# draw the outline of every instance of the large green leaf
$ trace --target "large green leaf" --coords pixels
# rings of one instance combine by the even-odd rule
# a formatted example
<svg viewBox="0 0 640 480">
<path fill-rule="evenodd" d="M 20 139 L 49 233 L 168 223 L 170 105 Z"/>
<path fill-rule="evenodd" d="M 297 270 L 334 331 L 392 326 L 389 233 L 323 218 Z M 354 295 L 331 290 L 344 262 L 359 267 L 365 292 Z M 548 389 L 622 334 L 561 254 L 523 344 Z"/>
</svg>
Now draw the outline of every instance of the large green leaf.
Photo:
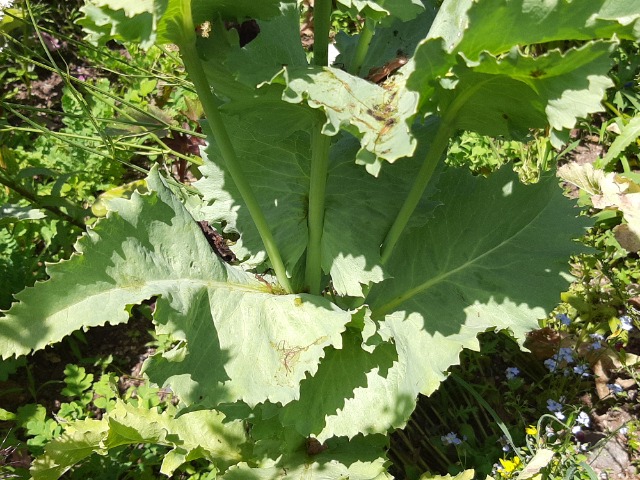
<svg viewBox="0 0 640 480">
<path fill-rule="evenodd" d="M 308 65 L 305 52 L 302 46 L 299 29 L 300 21 L 300 15 L 298 5 L 294 2 L 281 4 L 281 14 L 269 20 L 259 22 L 260 34 L 253 40 L 224 62 L 238 81 L 254 87 L 271 80 L 284 66 L 295 67 Z"/>
<path fill-rule="evenodd" d="M 569 0 L 546 2 L 527 0 L 446 0 L 441 7 L 429 33 L 419 47 L 416 53 L 418 68 L 431 64 L 435 68 L 455 63 L 457 54 L 462 54 L 470 60 L 477 60 L 482 51 L 497 55 L 510 51 L 514 46 L 542 44 L 558 41 L 576 40 L 611 39 L 615 34 L 618 38 L 635 39 L 640 36 L 640 6 L 632 0 L 596 0 L 576 3 Z M 431 52 L 431 57 L 426 57 L 432 43 L 436 47 Z M 495 35 L 496 25 L 500 25 L 500 35 Z"/>
<path fill-rule="evenodd" d="M 288 102 L 297 103 L 305 100 L 310 107 L 323 109 L 328 120 L 323 127 L 323 134 L 333 136 L 342 128 L 348 131 L 360 139 L 362 146 L 356 157 L 356 162 L 369 166 L 378 164 L 372 162 L 371 157 L 390 162 L 413 154 L 416 144 L 408 124 L 409 120 L 415 113 L 418 100 L 417 95 L 404 88 L 405 78 L 401 75 L 395 75 L 393 81 L 381 86 L 347 73 L 337 68 L 284 69 L 283 76 L 286 87 L 283 98 Z M 380 167 L 369 169 L 372 174 L 377 175 Z"/>
<path fill-rule="evenodd" d="M 262 114 L 270 113 L 274 108 L 280 110 L 287 106 L 280 101 L 281 89 L 275 97 L 272 89 L 264 88 L 258 90 L 258 86 L 269 81 L 285 66 L 300 67 L 308 65 L 299 34 L 299 13 L 296 3 L 282 3 L 279 15 L 271 19 L 258 21 L 259 35 L 246 45 L 240 46 L 240 39 L 235 29 L 227 29 L 224 22 L 220 20 L 212 20 L 212 35 L 197 38 L 197 48 L 199 57 L 208 80 L 217 97 L 232 105 L 224 105 L 225 110 L 231 112 L 236 108 L 234 102 L 238 102 L 241 112 L 247 101 L 252 102 L 251 109 Z M 256 101 L 261 100 L 266 103 L 257 106 Z M 291 111 L 297 109 L 289 105 Z M 305 129 L 304 125 L 300 125 L 299 129 Z M 267 116 L 263 121 L 270 121 Z"/>
<path fill-rule="evenodd" d="M 477 2 L 455 0 L 444 3 L 426 39 L 422 41 L 410 66 L 409 88 L 419 92 L 422 110 L 452 119 L 455 127 L 495 135 L 524 134 L 530 127 L 542 127 L 548 122 L 555 131 L 572 128 L 576 119 L 601 110 L 600 99 L 611 84 L 606 75 L 612 64 L 607 54 L 615 34 L 619 38 L 637 38 L 640 31 L 640 5 L 621 4 L 617 7 L 611 2 L 603 0 L 588 2 L 534 2 L 527 0 L 488 0 Z M 564 47 L 565 51 L 551 50 L 543 55 L 527 55 L 515 47 L 564 40 L 588 41 L 605 38 L 606 42 L 589 42 L 581 47 Z M 500 25 L 500 35 L 495 34 L 496 25 Z"/>
<path fill-rule="evenodd" d="M 323 236 L 322 266 L 325 272 L 331 275 L 334 287 L 338 293 L 353 296 L 362 296 L 362 285 L 381 281 L 385 275 L 379 264 L 379 247 L 400 206 L 404 195 L 408 192 L 434 128 L 430 126 L 416 131 L 422 145 L 415 157 L 384 170 L 377 179 L 365 173 L 352 161 L 358 149 L 358 142 L 349 137 L 342 137 L 332 146 L 326 196 L 326 209 Z M 307 194 L 309 187 L 309 134 L 302 132 L 291 132 L 291 112 L 283 111 L 280 117 L 277 110 L 273 113 L 281 121 L 265 122 L 248 114 L 241 122 L 230 116 L 226 120 L 232 140 L 242 160 L 243 168 L 264 211 L 288 270 L 292 273 L 304 254 L 307 241 Z M 242 236 L 233 248 L 238 258 L 247 260 L 250 265 L 262 262 L 266 255 L 257 231 L 238 192 L 228 175 L 215 145 L 211 143 L 204 153 L 203 177 L 196 185 L 211 205 L 202 210 L 210 221 L 225 221 L 229 230 L 241 232 Z M 434 205 L 426 200 L 434 193 L 430 190 L 425 194 L 414 222 L 426 221 Z"/>
<path fill-rule="evenodd" d="M 615 35 L 619 38 L 634 39 L 640 37 L 640 6 L 637 2 L 614 0 L 594 0 L 587 2 L 578 2 L 567 0 L 544 2 L 529 0 L 482 0 L 473 4 L 462 21 L 469 24 L 469 29 L 463 33 L 456 50 L 475 60 L 482 50 L 496 54 L 506 52 L 516 45 L 540 44 L 557 41 L 603 39 L 609 39 Z M 496 25 L 500 25 L 500 35 L 495 34 Z M 489 11 L 493 16 L 487 18 Z"/>
<path fill-rule="evenodd" d="M 283 408 L 279 413 L 283 426 L 292 426 L 303 436 L 316 435 L 323 431 L 326 423 L 325 416 L 335 414 L 344 407 L 347 400 L 354 398 L 354 391 L 359 388 L 367 388 L 370 377 L 378 374 L 384 376 L 398 359 L 395 349 L 390 343 L 383 343 L 370 353 L 362 349 L 362 336 L 349 329 L 344 335 L 343 344 L 341 350 L 329 349 L 316 374 L 301 383 L 300 399 L 292 402 Z M 384 432 L 388 429 L 387 418 L 380 418 L 381 423 L 375 424 L 374 432 Z M 378 394 L 383 402 L 384 392 L 382 389 Z M 360 415 L 367 416 L 367 412 L 362 411 Z M 370 422 L 376 422 L 377 418 L 371 418 Z"/>
<path fill-rule="evenodd" d="M 542 128 L 549 124 L 555 131 L 573 127 L 576 120 L 602 108 L 600 102 L 611 82 L 607 75 L 610 65 L 609 55 L 612 45 L 602 42 L 590 43 L 579 49 L 572 49 L 563 54 L 556 50 L 534 58 L 515 51 L 500 60 L 486 54 L 482 55 L 478 63 L 470 66 L 463 60 L 451 70 L 457 81 L 444 83 L 444 88 L 436 88 L 435 97 L 439 103 L 438 107 L 456 128 L 494 136 L 521 137 L 527 134 L 530 128 Z"/>
<path fill-rule="evenodd" d="M 376 433 L 403 426 L 415 406 L 418 393 L 428 395 L 437 389 L 450 366 L 457 363 L 462 348 L 478 349 L 477 334 L 490 329 L 508 330 L 520 341 L 559 300 L 558 292 L 568 285 L 567 258 L 580 249 L 572 239 L 584 233 L 585 221 L 577 218 L 570 201 L 564 198 L 555 178 L 549 176 L 536 185 L 524 186 L 505 168 L 486 179 L 472 176 L 463 170 L 450 170 L 440 178 L 438 199 L 443 203 L 424 226 L 411 229 L 399 243 L 388 265 L 389 279 L 374 285 L 367 300 L 374 318 L 378 323 L 378 333 L 366 341 L 373 349 L 371 354 L 357 350 L 352 341 L 345 341 L 342 351 L 328 351 L 315 376 L 302 382 L 300 399 L 284 407 L 283 423 L 293 425 L 303 434 L 315 433 L 321 441 L 332 436 L 353 436 L 361 432 Z M 367 378 L 348 377 L 347 370 L 340 382 L 328 382 L 325 367 L 335 377 L 350 363 L 364 366 Z M 299 411 L 318 412 L 303 419 L 296 418 Z M 391 342 L 393 348 L 389 353 L 385 342 Z"/>
<path fill-rule="evenodd" d="M 515 303 L 527 315 L 534 309 L 545 308 L 553 304 L 567 281 L 567 259 L 580 248 L 574 240 L 584 232 L 589 220 L 577 218 L 578 213 L 568 199 L 564 198 L 554 175 L 547 175 L 536 185 L 522 185 L 508 168 L 503 168 L 486 179 L 453 169 L 442 175 L 439 184 L 442 206 L 437 209 L 433 220 L 423 227 L 411 230 L 399 244 L 389 262 L 391 279 L 373 289 L 368 299 L 375 320 L 393 312 L 404 311 L 407 315 L 414 312 L 429 312 L 430 317 L 443 320 L 429 320 L 425 326 L 428 330 L 433 321 L 438 322 L 437 331 L 455 331 L 459 322 L 451 322 L 451 315 L 460 311 L 457 307 L 477 305 L 463 318 L 482 317 L 484 309 L 481 305 Z M 519 330 L 516 322 L 513 332 L 521 341 L 524 330 Z M 534 264 L 530 258 L 540 259 Z M 492 307 L 488 311 L 492 317 Z"/>
<path fill-rule="evenodd" d="M 173 350 L 150 357 L 145 366 L 145 371 L 152 381 L 171 388 L 188 404 L 199 404 L 213 407 L 222 402 L 231 402 L 240 399 L 251 405 L 267 400 L 284 404 L 298 397 L 299 383 L 307 372 L 314 374 L 325 346 L 331 344 L 340 349 L 340 332 L 349 316 L 326 300 L 308 295 L 266 295 L 256 296 L 231 288 L 222 288 L 215 291 L 194 291 L 192 295 L 184 295 L 177 307 L 174 296 L 170 305 L 164 298 L 157 301 L 156 321 L 162 325 L 157 329 L 161 333 L 171 333 L 174 337 L 186 341 L 186 345 L 179 343 Z"/>
<path fill-rule="evenodd" d="M 492 57 L 483 58 L 478 66 L 473 69 L 475 73 L 490 76 L 495 81 L 501 76 L 517 81 L 526 91 L 510 91 L 506 84 L 494 89 L 500 91 L 501 95 L 490 94 L 485 90 L 480 93 L 481 99 L 468 98 L 469 109 L 464 108 L 459 114 L 465 118 L 459 120 L 462 129 L 474 124 L 470 117 L 485 111 L 486 120 L 477 120 L 476 129 L 481 130 L 477 125 L 488 121 L 489 116 L 498 124 L 502 118 L 508 124 L 517 124 L 520 119 L 537 113 L 540 118 L 547 117 L 549 125 L 556 130 L 568 129 L 574 126 L 576 118 L 586 118 L 590 113 L 602 109 L 601 102 L 606 90 L 612 84 L 606 73 L 612 64 L 609 56 L 612 47 L 608 42 L 589 42 L 582 47 L 562 53 L 556 50 L 534 58 L 514 51 L 502 60 L 497 60 Z M 524 132 L 528 126 L 521 124 L 512 129 L 520 133 Z M 527 121 L 529 127 L 536 126 L 534 120 Z M 517 110 L 508 106 L 508 102 L 517 106 Z M 464 75 L 459 75 L 460 81 L 465 82 Z M 491 133 L 496 136 L 504 133 Z M 499 105 L 492 108 L 492 104 Z"/>
<path fill-rule="evenodd" d="M 324 348 L 329 345 L 340 347 L 342 331 L 350 316 L 322 298 L 305 295 L 275 295 L 254 276 L 222 263 L 213 253 L 197 224 L 155 170 L 147 180 L 152 193 L 145 195 L 134 194 L 131 200 L 116 199 L 109 204 L 115 210 L 79 240 L 76 246 L 78 253 L 69 260 L 49 267 L 50 280 L 17 294 L 18 301 L 0 322 L 0 350 L 4 358 L 42 348 L 81 328 L 126 322 L 129 317 L 126 307 L 157 295 L 157 319 L 159 332 L 171 334 L 180 343 L 171 351 L 151 359 L 149 370 L 152 380 L 171 386 L 181 398 L 210 405 L 242 399 L 251 405 L 264 400 L 286 403 L 298 396 L 298 385 L 307 372 L 314 373 Z M 165 370 L 158 368 L 157 379 L 153 378 L 159 363 Z"/>
<path fill-rule="evenodd" d="M 241 445 L 247 438 L 242 422 L 236 421 L 232 422 L 226 421 L 224 415 L 214 411 L 201 411 L 186 413 L 176 418 L 173 413 L 159 413 L 118 402 L 115 407 L 100 420 L 88 419 L 74 422 L 67 426 L 63 435 L 49 442 L 45 447 L 44 453 L 34 461 L 31 471 L 34 480 L 55 480 L 71 467 L 94 453 L 105 454 L 111 449 L 123 445 L 134 445 L 146 443 L 168 446 L 172 448 L 164 458 L 160 472 L 170 476 L 184 462 L 203 458 L 213 463 L 221 470 L 241 460 Z"/>
<path fill-rule="evenodd" d="M 380 263 L 380 245 L 390 226 L 394 221 L 403 199 L 410 188 L 433 132 L 433 124 L 425 128 L 416 130 L 420 145 L 414 157 L 384 169 L 377 178 L 364 174 L 361 168 L 352 163 L 359 144 L 351 137 L 344 138 L 333 145 L 331 152 L 331 165 L 328 179 L 323 236 L 322 265 L 324 271 L 331 275 L 332 285 L 339 294 L 358 297 L 363 295 L 361 286 L 382 281 L 386 274 Z M 417 224 L 424 223 L 432 213 L 436 203 L 429 200 L 434 193 L 433 189 L 427 189 L 411 222 Z"/>
</svg>

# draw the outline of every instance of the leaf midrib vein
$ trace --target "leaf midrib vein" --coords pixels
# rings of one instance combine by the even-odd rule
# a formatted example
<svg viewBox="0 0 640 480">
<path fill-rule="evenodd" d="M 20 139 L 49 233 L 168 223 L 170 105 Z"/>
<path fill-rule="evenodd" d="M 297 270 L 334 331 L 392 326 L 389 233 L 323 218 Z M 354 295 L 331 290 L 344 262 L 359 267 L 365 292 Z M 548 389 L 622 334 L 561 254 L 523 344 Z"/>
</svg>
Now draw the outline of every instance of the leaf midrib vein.
<svg viewBox="0 0 640 480">
<path fill-rule="evenodd" d="M 416 295 L 425 291 L 449 277 L 467 268 L 472 266 L 481 259 L 497 251 L 527 230 L 545 211 L 549 205 L 548 202 L 535 216 L 520 229 L 510 236 L 495 246 L 489 249 L 480 255 L 472 259 L 449 271 L 442 273 L 411 289 L 373 311 L 372 316 L 380 318 L 384 316 L 398 306 Z"/>
</svg>

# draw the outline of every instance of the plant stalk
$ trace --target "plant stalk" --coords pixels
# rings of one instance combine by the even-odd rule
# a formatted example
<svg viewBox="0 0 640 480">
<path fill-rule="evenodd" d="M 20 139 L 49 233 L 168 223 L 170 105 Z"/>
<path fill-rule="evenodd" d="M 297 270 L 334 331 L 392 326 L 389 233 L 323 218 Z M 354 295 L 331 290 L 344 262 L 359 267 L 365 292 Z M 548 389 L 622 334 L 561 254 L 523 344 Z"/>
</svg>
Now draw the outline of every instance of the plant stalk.
<svg viewBox="0 0 640 480">
<path fill-rule="evenodd" d="M 321 133 L 322 121 L 317 121 L 313 128 L 311 143 L 311 161 L 308 216 L 308 240 L 306 260 L 305 283 L 310 293 L 318 296 L 321 292 L 322 266 L 322 238 L 324 223 L 326 183 L 328 171 L 330 141 L 329 137 Z"/>
<path fill-rule="evenodd" d="M 331 20 L 332 4 L 332 0 L 315 0 L 313 13 L 314 31 L 313 61 L 315 66 L 328 66 L 328 52 L 330 25 Z"/>
<path fill-rule="evenodd" d="M 220 113 L 217 107 L 217 103 L 207 79 L 196 49 L 196 42 L 195 29 L 192 18 L 190 0 L 182 0 L 183 11 L 181 29 L 182 36 L 177 42 L 185 68 L 196 89 L 214 139 L 220 151 L 226 167 L 240 194 L 259 233 L 270 261 L 280 285 L 288 292 L 292 290 L 285 266 L 261 207 L 243 171 L 234 149 Z"/>
<path fill-rule="evenodd" d="M 454 130 L 447 121 L 443 120 L 430 147 L 428 152 L 409 193 L 396 218 L 386 236 L 381 249 L 381 264 L 386 264 L 390 257 L 394 248 L 419 202 L 433 174 L 440 159 L 448 146 L 449 140 Z"/>
<path fill-rule="evenodd" d="M 440 159 L 447 149 L 450 137 L 456 132 L 456 119 L 459 111 L 473 95 L 492 79 L 488 78 L 468 89 L 456 98 L 449 107 L 446 114 L 442 119 L 434 139 L 431 143 L 430 147 L 416 179 L 395 220 L 382 243 L 381 252 L 381 264 L 384 265 L 389 260 L 394 248 L 419 202 L 431 178 Z M 384 309 L 388 308 L 392 304 L 388 304 Z"/>
<path fill-rule="evenodd" d="M 319 118 L 314 124 L 311 136 L 311 155 L 310 178 L 308 213 L 308 240 L 306 256 L 305 277 L 305 286 L 311 294 L 317 295 L 321 294 L 322 266 L 322 239 L 324 223 L 326 187 L 329 160 L 330 137 L 322 134 L 323 118 Z M 332 0 L 316 0 L 314 7 L 314 57 L 313 61 L 316 66 L 328 66 L 328 57 L 329 34 Z"/>
<path fill-rule="evenodd" d="M 358 76 L 363 65 L 372 39 L 375 32 L 375 28 L 376 22 L 370 18 L 366 18 L 365 21 L 364 26 L 359 36 L 354 57 L 349 68 L 349 73 Z"/>
</svg>

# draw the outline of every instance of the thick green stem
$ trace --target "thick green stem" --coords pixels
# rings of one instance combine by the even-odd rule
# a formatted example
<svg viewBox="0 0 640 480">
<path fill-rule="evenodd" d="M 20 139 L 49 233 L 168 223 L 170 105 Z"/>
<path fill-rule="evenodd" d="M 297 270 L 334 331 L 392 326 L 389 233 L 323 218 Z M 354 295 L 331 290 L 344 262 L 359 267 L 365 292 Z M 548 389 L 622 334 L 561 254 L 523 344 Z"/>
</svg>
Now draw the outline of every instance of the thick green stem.
<svg viewBox="0 0 640 480">
<path fill-rule="evenodd" d="M 330 142 L 330 138 L 321 133 L 322 122 L 318 121 L 314 127 L 311 144 L 312 152 L 310 175 L 309 203 L 308 210 L 308 242 L 306 259 L 305 282 L 310 294 L 320 294 L 321 288 L 322 268 L 321 264 L 322 256 L 322 239 L 325 209 L 325 195 Z"/>
<path fill-rule="evenodd" d="M 375 32 L 375 28 L 376 22 L 368 17 L 359 36 L 354 57 L 349 68 L 349 72 L 353 75 L 359 75 L 370 45 L 372 39 Z"/>
<path fill-rule="evenodd" d="M 321 294 L 322 265 L 322 237 L 324 224 L 326 180 L 327 180 L 330 137 L 322 134 L 323 119 L 319 118 L 314 124 L 311 141 L 311 157 L 310 180 L 308 212 L 308 242 L 306 255 L 305 278 L 306 287 L 310 293 L 317 295 Z M 332 0 L 316 0 L 314 6 L 314 65 L 319 66 L 328 66 L 328 54 L 329 34 Z"/>
<path fill-rule="evenodd" d="M 450 137 L 455 130 L 449 118 L 442 121 L 434 139 L 409 193 L 404 202 L 394 222 L 390 228 L 381 246 L 381 265 L 385 265 L 389 259 L 410 218 L 421 199 L 428 184 L 431 179 L 440 159 L 448 146 Z M 363 287 L 364 297 L 357 299 L 348 306 L 351 308 L 357 308 L 363 304 L 371 289 L 371 284 Z M 383 315 L 387 313 L 388 305 L 376 310 L 375 315 Z"/>
<path fill-rule="evenodd" d="M 384 265 L 389 260 L 394 248 L 419 202 L 433 174 L 440 159 L 448 146 L 449 140 L 453 132 L 453 128 L 451 128 L 449 122 L 443 121 L 440 126 L 426 156 L 421 168 L 405 201 L 401 208 L 382 245 L 381 254 L 381 263 Z"/>
<path fill-rule="evenodd" d="M 285 267 L 267 221 L 250 184 L 245 175 L 230 139 L 222 117 L 217 107 L 217 103 L 207 79 L 196 49 L 196 43 L 195 30 L 191 15 L 190 0 L 183 0 L 182 37 L 177 43 L 187 72 L 193 82 L 197 92 L 214 139 L 220 151 L 226 167 L 240 194 L 259 233 L 278 280 L 282 287 L 288 292 L 292 291 Z"/>
<path fill-rule="evenodd" d="M 389 259 L 395 246 L 408 222 L 411 215 L 418 204 L 430 180 L 441 157 L 447 148 L 450 138 L 456 130 L 456 120 L 458 113 L 464 106 L 470 98 L 483 88 L 485 84 L 492 80 L 492 76 L 478 83 L 464 91 L 453 101 L 442 119 L 438 130 L 412 188 L 382 245 L 381 254 L 381 262 L 383 266 Z"/>
<path fill-rule="evenodd" d="M 328 52 L 329 38 L 332 4 L 332 0 L 315 0 L 314 7 L 314 45 L 313 49 L 314 59 L 315 66 L 328 66 Z"/>
</svg>

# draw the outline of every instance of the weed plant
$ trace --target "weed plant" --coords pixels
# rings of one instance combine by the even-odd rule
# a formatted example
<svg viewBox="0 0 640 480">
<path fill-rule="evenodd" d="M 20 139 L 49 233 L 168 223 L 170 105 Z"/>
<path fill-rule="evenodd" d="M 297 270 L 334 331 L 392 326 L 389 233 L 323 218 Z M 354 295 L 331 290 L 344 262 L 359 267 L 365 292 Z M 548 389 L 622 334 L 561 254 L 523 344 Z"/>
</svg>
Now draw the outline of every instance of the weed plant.
<svg viewBox="0 0 640 480">
<path fill-rule="evenodd" d="M 18 290 L 46 277 L 43 263 L 68 258 L 78 231 L 105 214 L 98 208 L 100 195 L 127 196 L 126 183 L 139 180 L 141 172 L 157 161 L 176 180 L 187 181 L 198 173 L 189 166 L 202 163 L 197 150 L 199 107 L 183 73 L 181 63 L 169 50 L 97 49 L 79 40 L 77 30 L 57 31 L 46 6 L 29 10 L 21 6 L 11 19 L 20 26 L 7 33 L 3 59 L 12 65 L 0 74 L 6 87 L 0 94 L 2 158 L 0 204 L 11 206 L 0 220 L 0 308 L 7 308 Z M 637 253 L 626 251 L 616 241 L 611 229 L 623 222 L 620 213 L 605 215 L 600 215 L 584 242 L 597 252 L 574 258 L 577 280 L 550 317 L 541 321 L 542 333 L 532 335 L 528 347 L 538 356 L 526 355 L 506 333 L 484 333 L 479 352 L 464 351 L 461 364 L 435 394 L 420 399 L 407 427 L 394 433 L 390 454 L 398 478 L 419 479 L 426 472 L 457 475 L 473 467 L 479 476 L 499 478 L 594 478 L 588 455 L 602 444 L 583 437 L 594 430 L 594 412 L 619 404 L 630 405 L 635 401 L 634 388 L 614 383 L 605 384 L 611 395 L 590 402 L 580 401 L 594 391 L 594 359 L 603 354 L 619 361 L 616 374 L 638 380 L 626 353 L 637 346 L 639 319 L 633 304 L 640 278 Z M 0 381 L 22 376 L 30 379 L 16 388 L 26 390 L 30 398 L 14 412 L 0 408 L 1 434 L 0 463 L 9 477 L 28 478 L 27 464 L 71 424 L 106 419 L 119 402 L 158 416 L 178 414 L 172 391 L 140 383 L 123 390 L 111 357 L 92 359 L 83 349 L 82 334 L 65 341 L 62 348 L 74 352 L 76 361 L 68 363 L 56 385 L 59 391 L 57 404 L 39 404 L 43 385 L 35 384 L 30 364 L 22 358 L 1 362 Z M 506 163 L 513 163 L 523 181 L 534 182 L 576 146 L 569 144 L 564 151 L 553 150 L 544 132 L 537 131 L 520 143 L 466 132 L 452 140 L 447 161 L 453 165 L 468 164 L 475 173 L 486 175 Z M 67 478 L 157 478 L 170 446 L 145 443 L 142 438 L 133 447 L 123 445 L 86 459 L 68 473 Z M 620 62 L 614 74 L 617 90 L 607 101 L 610 116 L 596 132 L 604 143 L 612 141 L 616 124 L 620 129 L 638 114 L 637 43 L 625 43 L 618 52 Z M 59 78 L 59 105 L 27 105 L 17 102 L 22 84 L 32 91 L 45 73 Z M 176 477 L 194 479 L 217 478 L 213 463 L 193 459 L 176 468 Z M 637 142 L 631 142 L 620 162 L 606 165 L 611 170 L 631 172 L 637 165 Z M 636 419 L 605 435 L 624 434 L 630 451 L 640 451 Z M 157 335 L 153 347 L 164 353 L 181 345 L 174 337 Z M 334 28 L 354 29 L 355 15 L 335 15 Z M 72 59 L 90 63 L 95 70 L 68 71 L 61 66 Z M 76 11 L 63 11 L 64 19 L 76 18 Z M 56 125 L 45 125 L 44 116 L 56 119 Z M 16 393 L 6 389 L 0 400 Z"/>
</svg>

